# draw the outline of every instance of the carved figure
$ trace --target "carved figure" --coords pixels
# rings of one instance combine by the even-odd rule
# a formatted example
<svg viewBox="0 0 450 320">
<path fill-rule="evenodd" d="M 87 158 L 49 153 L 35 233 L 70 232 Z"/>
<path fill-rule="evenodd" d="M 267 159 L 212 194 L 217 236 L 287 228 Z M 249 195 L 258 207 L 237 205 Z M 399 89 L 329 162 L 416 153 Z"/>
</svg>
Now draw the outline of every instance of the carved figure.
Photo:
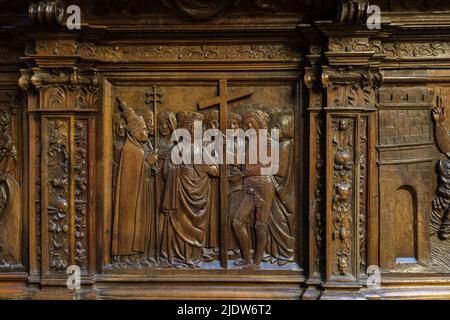
<svg viewBox="0 0 450 320">
<path fill-rule="evenodd" d="M 218 176 L 219 172 L 216 165 L 175 164 L 169 154 L 165 160 L 164 168 L 162 173 L 166 183 L 161 209 L 161 213 L 165 215 L 163 232 L 161 242 L 161 262 L 163 266 L 184 267 L 196 267 L 202 262 L 202 251 L 205 246 L 208 226 L 211 184 L 211 176 Z M 185 128 L 193 137 L 193 127 L 194 121 L 203 121 L 203 115 L 193 112 L 178 112 L 177 117 L 179 126 Z M 193 144 L 192 149 L 193 154 L 200 151 L 195 149 Z"/>
<path fill-rule="evenodd" d="M 1 110 L 0 119 L 0 265 L 12 265 L 20 263 L 20 226 L 21 206 L 20 187 L 15 177 L 15 169 L 17 158 L 17 153 L 14 142 L 9 130 L 10 126 L 10 116 Z"/>
<path fill-rule="evenodd" d="M 209 210 L 209 218 L 207 235 L 206 248 L 213 248 L 213 253 L 219 253 L 220 235 L 219 227 L 220 223 L 220 181 L 218 177 L 211 177 L 211 186 Z M 219 111 L 214 111 L 206 114 L 204 123 L 205 129 L 219 129 Z M 205 258 L 210 258 L 209 255 Z"/>
<path fill-rule="evenodd" d="M 437 196 L 433 202 L 433 210 L 443 212 L 441 223 L 439 228 L 438 235 L 442 240 L 446 240 L 450 239 L 450 140 L 447 127 L 445 123 L 446 120 L 445 109 L 442 98 L 438 96 L 436 99 L 436 106 L 432 111 L 432 116 L 435 123 L 435 135 L 438 148 L 448 158 L 440 160 L 438 164 L 439 178 Z"/>
<path fill-rule="evenodd" d="M 292 114 L 282 114 L 278 117 L 277 126 L 280 131 L 280 141 L 279 148 L 280 152 L 279 169 L 277 174 L 273 176 L 273 180 L 275 187 L 275 196 L 272 205 L 269 227 L 270 235 L 268 248 L 270 256 L 276 260 L 279 266 L 293 261 L 294 257 L 295 240 L 294 235 L 294 194 L 292 191 L 295 189 L 294 184 L 294 145 L 293 141 L 294 135 L 294 120 Z"/>
<path fill-rule="evenodd" d="M 115 193 L 114 214 L 112 245 L 112 254 L 115 258 L 115 262 L 121 264 L 123 263 L 130 264 L 137 262 L 144 257 L 148 248 L 150 225 L 153 207 L 149 202 L 151 196 L 147 179 L 150 166 L 154 165 L 157 160 L 157 154 L 146 152 L 145 145 L 148 141 L 148 131 L 142 117 L 136 115 L 133 109 L 129 107 L 118 98 L 120 110 L 123 110 L 123 115 L 127 121 L 127 137 L 121 154 Z"/>
<path fill-rule="evenodd" d="M 245 176 L 243 182 L 244 192 L 245 194 L 233 220 L 233 228 L 239 241 L 242 254 L 242 259 L 235 259 L 234 264 L 245 267 L 256 267 L 260 265 L 267 245 L 268 237 L 268 226 L 270 218 L 272 203 L 275 191 L 271 176 L 261 174 L 261 168 L 264 166 L 260 164 L 250 164 L 246 160 L 245 171 Z M 264 112 L 260 110 L 256 110 L 246 113 L 243 117 L 243 124 L 246 129 L 255 129 L 258 141 L 259 139 L 259 129 L 267 129 L 269 121 L 268 115 Z M 252 261 L 250 254 L 250 235 L 246 227 L 246 224 L 254 212 L 255 214 L 255 220 L 254 224 L 256 241 L 256 247 L 253 266 Z M 270 145 L 270 140 L 267 144 Z"/>
</svg>

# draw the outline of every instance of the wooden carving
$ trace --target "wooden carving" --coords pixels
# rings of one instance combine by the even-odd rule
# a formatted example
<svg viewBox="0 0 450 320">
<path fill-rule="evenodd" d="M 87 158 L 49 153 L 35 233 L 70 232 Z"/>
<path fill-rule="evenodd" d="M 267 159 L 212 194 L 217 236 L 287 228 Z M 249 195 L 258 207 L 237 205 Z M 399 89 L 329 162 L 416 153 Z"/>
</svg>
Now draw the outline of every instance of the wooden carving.
<svg viewBox="0 0 450 320">
<path fill-rule="evenodd" d="M 294 116 L 292 110 L 266 106 L 247 105 L 234 109 L 222 123 L 220 112 L 216 110 L 204 113 L 160 111 L 167 99 L 155 85 L 151 90 L 146 90 L 145 107 L 131 107 L 118 97 L 119 106 L 113 118 L 114 140 L 113 163 L 113 189 L 112 266 L 117 269 L 149 267 L 154 268 L 201 268 L 208 264 L 217 268 L 216 261 L 226 258 L 234 261 L 233 267 L 260 267 L 262 262 L 282 267 L 290 263 L 296 263 L 296 224 L 294 182 Z M 235 162 L 227 165 L 178 163 L 173 161 L 173 153 L 178 151 L 175 129 L 184 129 L 194 137 L 194 123 L 200 121 L 202 131 L 210 129 L 218 130 L 223 122 L 236 133 L 243 129 L 279 129 L 280 161 L 279 169 L 274 175 L 261 175 L 261 164 L 241 163 Z M 217 104 L 222 106 L 225 100 L 232 102 L 252 95 L 251 91 L 240 90 L 228 95 L 201 101 L 198 105 L 202 108 Z M 201 147 L 192 141 L 192 157 L 196 158 L 196 153 L 206 152 L 212 142 L 206 143 Z M 236 138 L 235 149 L 249 150 L 245 140 Z M 223 233 L 222 220 L 228 225 L 228 233 Z M 227 203 L 228 209 L 224 211 L 222 197 Z M 223 168 L 226 173 L 223 181 L 220 173 Z M 222 188 L 222 181 L 226 183 L 226 192 Z M 153 150 L 153 141 L 159 146 Z"/>
<path fill-rule="evenodd" d="M 69 123 L 65 119 L 50 120 L 46 129 L 49 139 L 48 147 L 46 151 L 48 161 L 46 165 L 48 169 L 48 175 L 47 179 L 44 183 L 48 183 L 47 196 L 48 225 L 49 239 L 48 243 L 49 263 L 49 269 L 55 271 L 65 270 L 69 265 L 69 206 L 68 204 L 69 198 Z"/>
<path fill-rule="evenodd" d="M 155 224 L 154 206 L 151 205 L 151 197 L 155 196 L 151 191 L 153 187 L 151 179 L 152 174 L 150 167 L 156 164 L 157 156 L 153 149 L 148 148 L 149 133 L 143 118 L 137 115 L 132 108 L 120 101 L 120 107 L 127 122 L 125 139 L 118 164 L 117 181 L 115 186 L 114 217 L 112 247 L 112 254 L 118 263 L 132 264 L 134 262 L 145 262 L 156 257 L 149 257 L 149 253 L 155 253 L 149 247 L 149 240 L 154 229 Z"/>
<path fill-rule="evenodd" d="M 354 122 L 354 119 L 342 119 L 332 122 L 332 144 L 334 147 L 334 167 L 333 178 L 334 190 L 332 202 L 333 220 L 333 249 L 336 255 L 334 259 L 336 262 L 334 273 L 337 275 L 346 276 L 351 273 L 352 258 L 352 230 L 354 221 L 352 216 L 353 208 L 352 203 L 353 195 L 352 185 L 353 181 L 352 164 L 353 152 L 352 154 Z"/>
<path fill-rule="evenodd" d="M 449 160 L 441 159 L 438 164 L 439 182 L 438 187 L 437 196 L 433 201 L 433 207 L 435 215 L 441 215 L 441 219 L 438 234 L 442 240 L 446 240 L 450 239 L 450 214 L 449 209 L 450 201 L 450 194 L 447 190 L 447 180 L 449 176 L 448 168 L 449 164 Z M 450 147 L 450 141 L 446 124 L 446 116 L 442 97 L 437 96 L 436 101 L 436 107 L 432 110 L 433 118 L 435 125 L 435 133 L 436 141 L 440 151 L 447 157 L 449 157 Z"/>
<path fill-rule="evenodd" d="M 18 160 L 17 150 L 13 135 L 11 110 L 0 109 L 0 114 L 0 207 L 0 268 L 5 267 L 19 265 L 21 262 L 21 244 L 20 227 L 22 207 L 21 192 L 19 183 L 16 177 L 16 168 Z"/>
<path fill-rule="evenodd" d="M 65 25 L 68 3 L 58 0 L 0 1 L 0 189 L 0 298 L 74 298 L 67 286 L 71 270 L 79 268 L 81 287 L 74 296 L 85 298 L 199 298 L 292 298 L 296 299 L 450 297 L 450 143 L 444 97 L 450 95 L 450 14 L 448 1 L 440 0 L 247 0 L 125 0 L 71 1 L 81 9 L 81 30 L 69 30 Z M 370 13 L 369 4 L 381 7 L 381 30 L 366 26 Z M 381 288 L 370 283 L 381 272 Z"/>
</svg>

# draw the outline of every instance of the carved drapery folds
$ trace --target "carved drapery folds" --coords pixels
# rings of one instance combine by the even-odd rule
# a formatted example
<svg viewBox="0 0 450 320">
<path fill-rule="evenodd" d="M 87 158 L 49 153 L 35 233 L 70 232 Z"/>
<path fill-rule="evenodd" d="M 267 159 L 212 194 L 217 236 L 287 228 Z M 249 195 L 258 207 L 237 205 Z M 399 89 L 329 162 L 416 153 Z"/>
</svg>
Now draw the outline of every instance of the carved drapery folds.
<svg viewBox="0 0 450 320">
<path fill-rule="evenodd" d="M 0 271 L 12 271 L 16 270 L 22 266 L 22 238 L 21 234 L 22 226 L 22 200 L 20 166 L 20 156 L 17 143 L 18 139 L 18 131 L 17 122 L 20 118 L 17 95 L 14 91 L 1 91 L 0 92 Z"/>
</svg>

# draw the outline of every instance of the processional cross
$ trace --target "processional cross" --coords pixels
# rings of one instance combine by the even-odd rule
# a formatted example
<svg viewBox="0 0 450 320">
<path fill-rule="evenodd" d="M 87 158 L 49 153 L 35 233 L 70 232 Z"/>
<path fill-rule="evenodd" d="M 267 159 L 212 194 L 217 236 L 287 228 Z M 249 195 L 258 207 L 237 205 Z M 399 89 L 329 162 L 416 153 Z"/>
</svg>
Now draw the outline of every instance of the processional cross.
<svg viewBox="0 0 450 320">
<path fill-rule="evenodd" d="M 226 142 L 227 116 L 228 103 L 234 101 L 250 96 L 254 93 L 251 91 L 245 91 L 235 92 L 228 94 L 228 86 L 226 78 L 219 80 L 219 96 L 201 101 L 199 103 L 199 109 L 202 110 L 219 105 L 219 128 L 224 137 L 222 158 L 223 162 L 220 166 L 220 219 L 221 241 L 221 263 L 223 268 L 227 268 L 228 260 L 227 250 L 228 218 L 228 208 L 227 204 L 228 198 L 228 183 L 227 176 L 226 153 L 227 155 Z"/>
<path fill-rule="evenodd" d="M 158 145 L 157 136 L 157 127 L 158 129 L 157 123 L 157 119 L 158 103 L 162 104 L 162 94 L 158 93 L 157 91 L 157 87 L 155 84 L 152 89 L 154 90 L 152 91 L 147 90 L 145 94 L 146 95 L 145 102 L 149 107 L 150 109 L 153 108 L 154 122 L 154 148 L 156 149 Z"/>
<path fill-rule="evenodd" d="M 157 121 L 158 107 L 158 103 L 162 105 L 162 94 L 157 92 L 157 87 L 155 84 L 152 89 L 154 91 L 147 90 L 145 94 L 146 97 L 145 100 L 146 105 L 153 111 L 153 115 L 154 119 L 153 123 L 154 127 L 153 134 L 154 140 L 153 145 L 153 149 L 158 153 L 158 125 Z M 156 217 L 155 234 L 157 235 L 161 234 L 159 228 L 160 223 L 159 222 L 159 215 L 157 211 L 159 209 L 160 189 L 159 180 L 154 178 L 155 184 L 155 207 Z M 160 241 L 159 237 L 156 237 L 156 252 L 160 252 Z M 155 258 L 159 261 L 159 255 Z"/>
</svg>

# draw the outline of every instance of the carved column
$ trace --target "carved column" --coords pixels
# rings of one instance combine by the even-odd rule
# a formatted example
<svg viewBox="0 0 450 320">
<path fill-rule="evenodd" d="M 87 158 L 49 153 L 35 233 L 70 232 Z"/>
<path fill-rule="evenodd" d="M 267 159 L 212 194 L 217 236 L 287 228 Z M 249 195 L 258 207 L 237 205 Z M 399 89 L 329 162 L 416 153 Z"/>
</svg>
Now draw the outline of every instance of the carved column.
<svg viewBox="0 0 450 320">
<path fill-rule="evenodd" d="M 375 52 L 371 50 L 368 35 L 355 32 L 356 36 L 351 38 L 330 33 L 327 57 L 329 66 L 324 66 L 322 72 L 322 82 L 326 92 L 326 135 L 325 139 L 326 151 L 326 206 L 326 252 L 325 291 L 321 298 L 338 298 L 343 290 L 354 292 L 350 297 L 358 298 L 365 283 L 368 257 L 368 216 L 377 190 L 368 182 L 370 177 L 374 182 L 375 166 L 375 119 L 377 103 L 377 91 L 381 78 L 378 67 L 373 60 Z"/>
<path fill-rule="evenodd" d="M 72 64 L 66 65 L 54 57 L 56 63 L 50 67 L 44 65 L 40 59 L 34 62 L 39 66 L 23 70 L 19 83 L 27 93 L 28 102 L 27 111 L 29 130 L 28 141 L 29 155 L 28 159 L 29 175 L 28 181 L 30 222 L 30 266 L 31 282 L 54 286 L 66 286 L 67 277 L 66 270 L 71 265 L 80 266 L 83 285 L 91 282 L 91 276 L 94 271 L 93 231 L 94 225 L 94 174 L 93 167 L 95 163 L 95 118 L 99 88 L 95 70 L 91 68 L 80 69 Z"/>
<path fill-rule="evenodd" d="M 302 297 L 304 299 L 317 299 L 320 295 L 324 269 L 325 255 L 325 148 L 324 144 L 325 140 L 323 104 L 323 90 L 321 82 L 321 71 L 322 49 L 319 43 L 315 43 L 310 46 L 310 54 L 306 56 L 310 63 L 310 67 L 305 67 L 305 84 L 308 90 L 309 136 L 309 155 L 310 163 L 309 167 L 308 204 L 308 278 L 306 282 L 307 288 Z"/>
</svg>

